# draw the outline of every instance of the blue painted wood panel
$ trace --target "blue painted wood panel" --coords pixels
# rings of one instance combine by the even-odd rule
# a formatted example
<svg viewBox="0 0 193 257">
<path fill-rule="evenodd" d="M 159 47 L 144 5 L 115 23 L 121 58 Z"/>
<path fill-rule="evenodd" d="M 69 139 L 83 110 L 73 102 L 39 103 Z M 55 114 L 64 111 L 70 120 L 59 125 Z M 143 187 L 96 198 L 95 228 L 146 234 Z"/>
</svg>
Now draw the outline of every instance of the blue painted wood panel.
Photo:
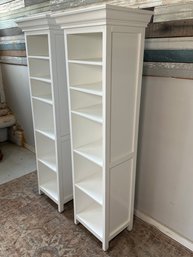
<svg viewBox="0 0 193 257">
<path fill-rule="evenodd" d="M 23 50 L 26 50 L 25 43 L 13 43 L 9 42 L 11 43 L 1 44 L 0 45 L 0 51 L 14 50 L 18 50 L 16 51 L 21 50 L 19 51 Z"/>
<path fill-rule="evenodd" d="M 191 49 L 187 50 L 145 50 L 144 55 L 144 61 L 147 62 L 165 62 L 172 63 L 193 63 L 193 50 L 189 50 Z"/>
</svg>

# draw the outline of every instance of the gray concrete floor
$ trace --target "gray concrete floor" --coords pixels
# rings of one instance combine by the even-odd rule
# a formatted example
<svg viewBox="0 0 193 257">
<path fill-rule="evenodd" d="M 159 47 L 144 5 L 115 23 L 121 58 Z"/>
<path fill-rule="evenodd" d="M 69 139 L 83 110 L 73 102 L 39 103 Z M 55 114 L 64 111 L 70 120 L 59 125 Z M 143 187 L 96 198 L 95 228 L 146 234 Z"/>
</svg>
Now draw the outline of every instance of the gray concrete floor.
<svg viewBox="0 0 193 257">
<path fill-rule="evenodd" d="M 36 167 L 35 154 L 28 150 L 24 148 L 8 142 L 4 143 L 0 143 L 0 148 L 2 151 L 4 156 L 2 161 L 0 163 L 0 185 L 27 174 L 36 170 Z"/>
</svg>

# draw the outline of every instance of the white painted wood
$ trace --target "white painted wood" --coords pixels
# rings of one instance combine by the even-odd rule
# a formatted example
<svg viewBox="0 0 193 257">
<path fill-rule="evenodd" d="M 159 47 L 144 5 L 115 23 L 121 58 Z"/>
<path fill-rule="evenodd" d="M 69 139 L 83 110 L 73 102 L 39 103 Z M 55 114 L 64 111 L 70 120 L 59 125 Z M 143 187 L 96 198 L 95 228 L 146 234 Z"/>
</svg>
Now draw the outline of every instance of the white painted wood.
<svg viewBox="0 0 193 257">
<path fill-rule="evenodd" d="M 135 179 L 135 168 L 137 145 L 138 122 L 143 54 L 144 29 L 152 13 L 148 12 L 106 5 L 91 7 L 52 15 L 65 31 L 66 61 L 70 116 L 70 123 L 72 142 L 72 158 L 74 193 L 74 209 L 75 223 L 80 222 L 101 241 L 103 250 L 108 250 L 110 240 L 128 226 L 132 228 Z"/>
<path fill-rule="evenodd" d="M 145 42 L 145 49 L 148 50 L 170 50 L 189 49 L 193 49 L 193 41 L 192 37 L 176 37 L 174 38 L 156 38 L 146 39 Z"/>
<path fill-rule="evenodd" d="M 132 173 L 132 164 L 133 160 L 129 160 L 129 161 L 124 162 L 116 166 L 110 170 L 110 221 L 109 219 L 110 225 L 110 236 L 116 233 L 116 231 L 120 229 L 119 228 L 121 225 L 127 223 L 127 227 L 131 221 L 130 222 L 131 200 L 131 195 L 130 193 L 132 185 L 132 179 L 131 181 Z"/>
<path fill-rule="evenodd" d="M 162 77 L 178 78 L 183 79 L 181 78 L 188 79 L 193 79 L 193 74 L 192 72 L 193 68 L 193 64 L 191 63 L 167 63 L 155 62 L 157 63 L 151 62 L 147 62 L 149 63 L 144 63 L 143 73 L 145 76 Z"/>
<path fill-rule="evenodd" d="M 159 230 L 168 236 L 184 246 L 192 251 L 193 251 L 193 241 L 191 241 L 181 235 L 180 235 L 171 229 L 166 226 L 162 224 L 158 221 L 144 213 L 139 210 L 135 209 L 135 215 L 142 220 L 154 226 Z"/>
<path fill-rule="evenodd" d="M 192 19 L 193 17 L 193 5 L 192 1 L 188 1 L 188 0 L 183 1 L 179 0 L 178 2 L 175 0 L 173 2 L 173 3 L 168 1 L 168 3 L 164 5 L 156 7 L 155 9 L 154 22 L 160 22 L 176 20 L 185 19 Z"/>
<path fill-rule="evenodd" d="M 62 213 L 65 203 L 72 199 L 72 179 L 71 164 L 70 141 L 69 128 L 68 101 L 66 85 L 64 42 L 63 30 L 59 30 L 48 14 L 25 18 L 17 22 L 25 33 L 27 48 L 30 86 L 33 117 L 36 148 L 38 176 L 39 192 L 43 192 L 55 202 L 58 206 L 58 211 Z"/>
</svg>

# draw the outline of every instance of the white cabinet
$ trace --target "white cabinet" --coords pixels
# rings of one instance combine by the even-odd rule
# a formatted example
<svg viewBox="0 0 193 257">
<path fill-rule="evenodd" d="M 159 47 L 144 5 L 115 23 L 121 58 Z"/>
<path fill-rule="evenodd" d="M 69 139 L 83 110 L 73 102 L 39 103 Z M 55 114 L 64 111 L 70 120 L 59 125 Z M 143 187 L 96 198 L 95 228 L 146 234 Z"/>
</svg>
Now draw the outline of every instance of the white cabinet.
<svg viewBox="0 0 193 257">
<path fill-rule="evenodd" d="M 108 249 L 109 241 L 127 227 L 131 230 L 133 222 L 134 196 L 137 144 L 139 112 L 144 42 L 144 34 L 145 28 L 153 12 L 143 11 L 108 5 L 99 5 L 86 8 L 63 12 L 51 15 L 64 30 L 65 36 L 67 76 L 69 100 L 73 174 L 74 200 L 74 211 L 75 223 L 81 223 L 102 242 L 104 251 Z"/>
<path fill-rule="evenodd" d="M 68 103 L 66 83 L 64 40 L 63 32 L 54 24 L 54 20 L 48 15 L 38 15 L 16 21 L 25 33 L 26 44 L 27 48 L 27 55 L 29 71 L 29 77 L 33 117 L 37 164 L 39 191 L 44 193 L 54 201 L 58 206 L 58 211 L 62 213 L 65 203 L 72 199 L 72 182 L 71 157 L 69 124 Z"/>
</svg>

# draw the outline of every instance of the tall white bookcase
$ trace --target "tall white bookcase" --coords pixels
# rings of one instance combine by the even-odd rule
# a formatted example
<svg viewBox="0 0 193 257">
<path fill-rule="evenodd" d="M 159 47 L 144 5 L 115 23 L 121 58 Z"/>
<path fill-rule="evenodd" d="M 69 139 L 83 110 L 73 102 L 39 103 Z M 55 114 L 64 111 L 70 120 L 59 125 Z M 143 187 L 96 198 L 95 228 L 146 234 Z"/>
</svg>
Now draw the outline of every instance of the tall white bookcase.
<svg viewBox="0 0 193 257">
<path fill-rule="evenodd" d="M 59 27 L 55 25 L 55 21 L 51 18 L 49 14 L 43 14 L 20 19 L 17 22 L 25 33 L 26 44 L 27 48 L 27 56 L 29 72 L 29 77 L 32 109 L 36 151 L 39 192 L 44 193 L 54 201 L 58 206 L 58 211 L 62 213 L 65 203 L 72 199 L 72 180 L 71 159 L 70 138 L 69 125 L 68 102 L 66 81 L 65 62 L 64 39 L 63 32 Z"/>
<path fill-rule="evenodd" d="M 103 249 L 107 250 L 111 239 L 127 227 L 131 231 L 133 223 L 134 194 L 139 113 L 141 86 L 145 28 L 150 20 L 152 12 L 102 4 L 95 6 L 57 13 L 52 15 L 60 26 L 64 29 L 65 39 L 68 92 L 69 100 L 73 177 L 74 203 L 74 213 L 75 223 L 81 223 L 102 242 Z"/>
</svg>

